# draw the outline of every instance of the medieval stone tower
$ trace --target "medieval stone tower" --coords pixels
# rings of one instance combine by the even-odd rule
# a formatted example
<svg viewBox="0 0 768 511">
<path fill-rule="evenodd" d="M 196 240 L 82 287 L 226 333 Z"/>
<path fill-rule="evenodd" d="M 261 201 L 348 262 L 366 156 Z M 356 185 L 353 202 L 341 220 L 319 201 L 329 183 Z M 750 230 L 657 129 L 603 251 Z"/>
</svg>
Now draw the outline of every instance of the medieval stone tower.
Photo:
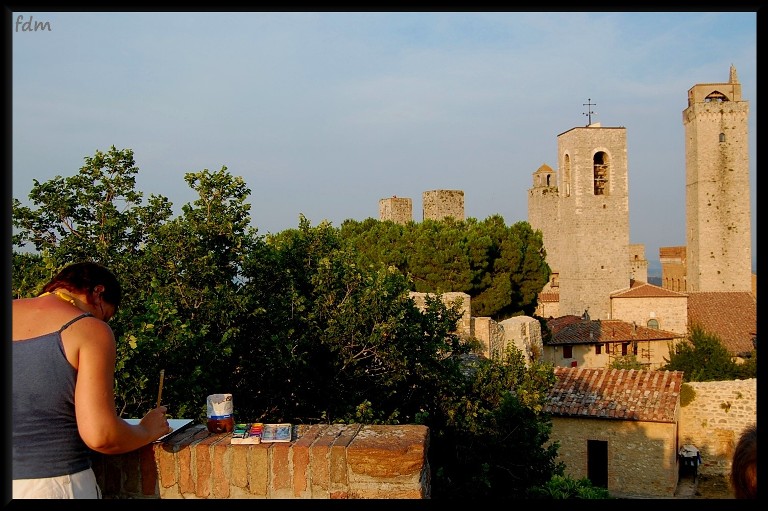
<svg viewBox="0 0 768 511">
<path fill-rule="evenodd" d="M 430 190 L 422 193 L 423 213 L 423 220 L 441 220 L 447 217 L 451 217 L 460 221 L 464 221 L 464 192 L 461 190 Z"/>
<path fill-rule="evenodd" d="M 542 166 L 533 174 L 534 186 L 529 191 L 529 222 L 533 228 L 542 231 L 548 264 L 557 278 L 559 290 L 559 315 L 582 315 L 586 309 L 592 319 L 610 319 L 610 294 L 627 287 L 634 271 L 642 272 L 643 264 L 633 262 L 629 252 L 634 252 L 638 259 L 644 260 L 641 246 L 629 246 L 629 216 L 626 129 L 622 127 L 602 128 L 598 122 L 585 127 L 574 128 L 558 136 L 559 171 L 553 174 L 547 166 Z M 556 190 L 552 179 L 558 180 Z"/>
<path fill-rule="evenodd" d="M 695 84 L 688 92 L 688 107 L 682 112 L 685 135 L 686 184 L 686 291 L 695 292 L 752 291 L 750 197 L 748 143 L 748 102 L 742 99 L 735 67 L 731 65 L 728 83 Z"/>
<path fill-rule="evenodd" d="M 392 221 L 396 223 L 404 225 L 410 221 L 413 221 L 412 204 L 412 199 L 408 198 L 399 198 L 394 196 L 390 198 L 379 199 L 379 219 L 382 221 Z"/>
</svg>

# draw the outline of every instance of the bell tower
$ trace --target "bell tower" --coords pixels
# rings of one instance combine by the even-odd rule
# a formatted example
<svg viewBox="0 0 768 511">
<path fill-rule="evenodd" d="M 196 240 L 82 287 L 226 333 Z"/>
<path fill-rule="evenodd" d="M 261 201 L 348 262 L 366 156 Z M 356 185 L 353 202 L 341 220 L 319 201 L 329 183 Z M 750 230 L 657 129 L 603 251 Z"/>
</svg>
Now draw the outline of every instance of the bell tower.
<svg viewBox="0 0 768 511">
<path fill-rule="evenodd" d="M 558 156 L 559 160 L 558 185 L 559 196 L 558 255 L 560 290 L 560 315 L 582 315 L 586 309 L 593 319 L 610 319 L 610 294 L 620 289 L 627 288 L 630 282 L 628 172 L 626 133 L 625 127 L 603 127 L 597 122 L 584 127 L 574 128 L 558 136 Z"/>
<path fill-rule="evenodd" d="M 735 67 L 731 65 L 728 82 L 696 84 L 688 92 L 688 107 L 682 112 L 685 132 L 686 191 L 687 292 L 705 292 L 752 291 L 750 196 L 748 142 L 748 102 L 742 99 Z"/>
</svg>

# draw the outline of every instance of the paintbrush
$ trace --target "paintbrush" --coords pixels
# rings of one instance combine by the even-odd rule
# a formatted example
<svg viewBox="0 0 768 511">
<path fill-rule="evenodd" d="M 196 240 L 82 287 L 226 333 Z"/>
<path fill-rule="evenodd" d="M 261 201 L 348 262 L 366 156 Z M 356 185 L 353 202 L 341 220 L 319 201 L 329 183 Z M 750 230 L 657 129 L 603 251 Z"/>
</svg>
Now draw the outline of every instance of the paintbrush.
<svg viewBox="0 0 768 511">
<path fill-rule="evenodd" d="M 160 370 L 159 384 L 157 400 L 157 407 L 161 406 L 161 401 L 163 388 L 164 376 L 164 369 Z"/>
</svg>

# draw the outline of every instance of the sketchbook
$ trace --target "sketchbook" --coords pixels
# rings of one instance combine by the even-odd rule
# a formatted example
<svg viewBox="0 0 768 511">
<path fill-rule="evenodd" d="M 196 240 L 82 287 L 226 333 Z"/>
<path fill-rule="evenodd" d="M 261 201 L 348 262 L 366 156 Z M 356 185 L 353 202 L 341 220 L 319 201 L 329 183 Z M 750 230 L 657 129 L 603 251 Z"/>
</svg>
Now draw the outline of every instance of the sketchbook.
<svg viewBox="0 0 768 511">
<path fill-rule="evenodd" d="M 173 428 L 171 432 L 155 440 L 155 442 L 161 441 L 170 435 L 172 435 L 185 428 L 194 421 L 192 419 L 168 419 L 168 422 L 171 428 Z M 128 424 L 134 425 L 139 424 L 141 419 L 134 418 L 130 419 L 124 419 Z"/>
</svg>

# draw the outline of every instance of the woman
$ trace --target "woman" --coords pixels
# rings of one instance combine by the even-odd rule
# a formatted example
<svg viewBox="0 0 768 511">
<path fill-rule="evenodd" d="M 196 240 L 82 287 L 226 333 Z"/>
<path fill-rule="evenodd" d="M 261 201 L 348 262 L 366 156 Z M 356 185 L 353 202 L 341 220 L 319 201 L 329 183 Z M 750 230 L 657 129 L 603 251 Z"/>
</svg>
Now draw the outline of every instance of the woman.
<svg viewBox="0 0 768 511">
<path fill-rule="evenodd" d="M 115 314 L 121 299 L 121 287 L 115 276 L 103 266 L 88 261 L 67 266 L 48 283 L 39 297 L 14 300 L 12 304 L 12 446 L 13 498 L 102 498 L 91 464 L 91 450 L 107 454 L 126 453 L 148 444 L 171 431 L 165 415 L 166 407 L 161 405 L 150 411 L 134 426 L 117 416 L 114 398 L 114 375 L 116 351 L 114 334 L 107 323 Z"/>
<path fill-rule="evenodd" d="M 735 448 L 732 459 L 732 465 L 730 478 L 736 499 L 757 499 L 757 437 L 756 424 L 752 424 L 745 429 L 741 434 Z"/>
</svg>

